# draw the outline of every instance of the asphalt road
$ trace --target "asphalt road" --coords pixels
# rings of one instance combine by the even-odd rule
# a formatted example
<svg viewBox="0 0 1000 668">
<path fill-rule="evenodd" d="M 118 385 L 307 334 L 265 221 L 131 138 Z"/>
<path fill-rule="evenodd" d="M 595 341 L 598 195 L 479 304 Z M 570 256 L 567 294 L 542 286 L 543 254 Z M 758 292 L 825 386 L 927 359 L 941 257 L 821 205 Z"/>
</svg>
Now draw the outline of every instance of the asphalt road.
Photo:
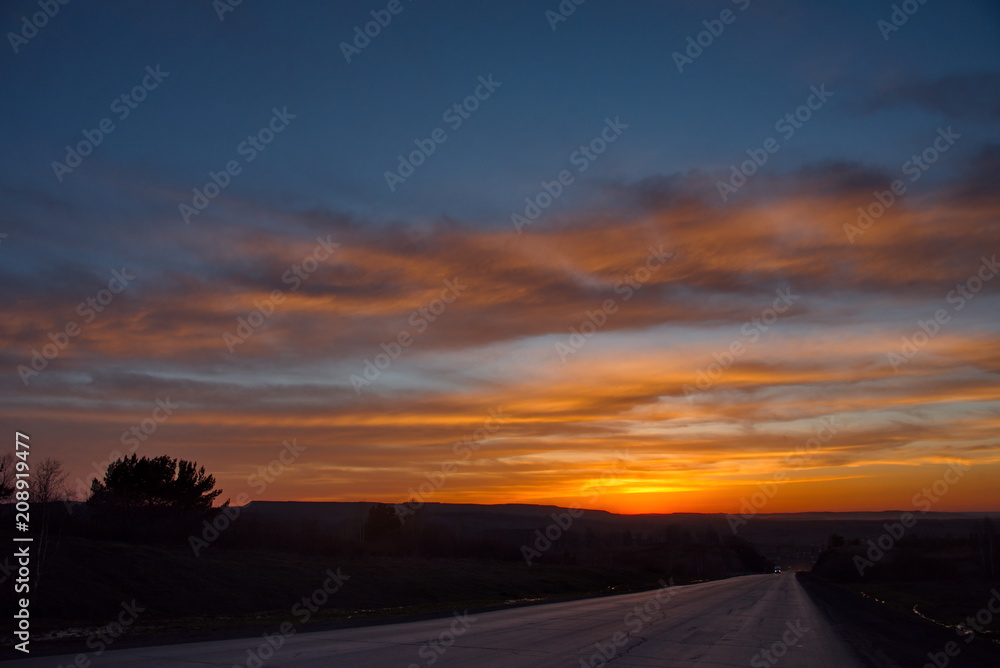
<svg viewBox="0 0 1000 668">
<path fill-rule="evenodd" d="M 159 668 L 196 666 L 284 668 L 470 666 L 478 668 L 548 666 L 570 667 L 709 666 L 848 668 L 861 665 L 838 637 L 792 574 L 749 576 L 647 592 L 518 608 L 464 616 L 460 610 L 451 618 L 397 624 L 275 636 L 270 645 L 264 637 L 107 651 L 100 656 L 84 655 L 91 666 Z M 7 666 L 87 666 L 74 655 L 5 662 Z"/>
</svg>

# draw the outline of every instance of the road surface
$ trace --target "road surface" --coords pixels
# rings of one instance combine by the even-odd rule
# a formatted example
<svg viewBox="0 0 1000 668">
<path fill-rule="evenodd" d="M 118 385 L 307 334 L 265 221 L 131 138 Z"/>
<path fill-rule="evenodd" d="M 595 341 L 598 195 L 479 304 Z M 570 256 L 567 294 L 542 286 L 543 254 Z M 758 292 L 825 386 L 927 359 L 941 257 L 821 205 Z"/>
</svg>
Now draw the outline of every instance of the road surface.
<svg viewBox="0 0 1000 668">
<path fill-rule="evenodd" d="M 159 668 L 186 667 L 311 668 L 393 666 L 403 668 L 474 666 L 478 668 L 535 667 L 675 667 L 708 666 L 846 668 L 861 666 L 799 585 L 793 574 L 749 576 L 653 591 L 465 615 L 459 610 L 452 618 L 273 637 L 270 644 L 264 637 L 106 651 L 101 656 L 85 655 L 91 666 Z M 75 655 L 8 661 L 9 667 L 87 666 Z"/>
</svg>

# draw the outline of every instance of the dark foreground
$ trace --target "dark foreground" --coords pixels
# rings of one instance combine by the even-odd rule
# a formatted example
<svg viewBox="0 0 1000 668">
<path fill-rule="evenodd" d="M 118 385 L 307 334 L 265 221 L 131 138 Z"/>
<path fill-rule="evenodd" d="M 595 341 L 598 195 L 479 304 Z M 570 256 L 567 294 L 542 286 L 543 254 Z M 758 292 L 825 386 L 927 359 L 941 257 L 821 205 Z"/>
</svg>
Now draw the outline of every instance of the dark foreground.
<svg viewBox="0 0 1000 668">
<path fill-rule="evenodd" d="M 370 666 L 603 666 L 612 661 L 614 666 L 801 666 L 809 668 L 893 667 L 934 665 L 958 668 L 1000 665 L 1000 644 L 978 638 L 968 643 L 952 631 L 891 609 L 808 575 L 751 575 L 683 586 L 666 585 L 649 591 L 486 612 L 462 608 L 430 619 L 315 632 L 302 622 L 302 609 L 295 610 L 252 637 L 133 648 L 119 644 L 112 650 L 13 660 L 9 666 L 93 665 L 114 667 L 139 666 L 151 668 L 190 665 L 227 667 L 273 665 L 288 668 L 309 668 L 333 665 Z"/>
<path fill-rule="evenodd" d="M 749 576 L 683 586 L 668 586 L 643 592 L 490 612 L 456 610 L 447 617 L 404 623 L 317 632 L 302 632 L 292 616 L 266 633 L 250 638 L 109 651 L 93 659 L 93 666 L 161 668 L 192 664 L 217 667 L 279 665 L 288 668 L 316 668 L 332 665 L 371 666 L 567 666 L 603 666 L 613 660 L 613 666 L 772 666 L 836 668 L 934 665 L 933 656 L 951 667 L 1000 665 L 1000 645 L 979 639 L 967 644 L 953 632 L 896 612 L 808 576 L 786 574 Z M 71 655 L 12 661 L 12 667 L 71 665 L 78 657 Z M 944 654 L 956 639 L 962 648 L 951 656 Z"/>
<path fill-rule="evenodd" d="M 131 649 L 105 653 L 93 666 L 142 666 L 154 668 L 192 664 L 223 667 L 260 665 L 262 661 L 288 668 L 316 668 L 333 665 L 372 666 L 602 666 L 612 659 L 615 666 L 772 665 L 847 668 L 862 665 L 792 575 L 756 575 L 678 587 L 663 587 L 645 592 L 475 614 L 459 610 L 447 618 L 363 628 L 310 633 L 297 633 L 292 619 L 283 631 L 248 639 Z M 11 662 L 11 666 L 44 666 L 73 663 L 73 655 Z"/>
<path fill-rule="evenodd" d="M 848 642 L 866 665 L 888 668 L 895 666 L 945 668 L 983 668 L 989 666 L 1000 666 L 1000 643 L 982 636 L 961 635 L 954 630 L 919 618 L 915 614 L 902 612 L 889 605 L 862 597 L 855 593 L 807 574 L 800 574 L 799 578 L 803 586 L 830 621 L 840 636 Z M 977 611 L 970 609 L 969 613 L 974 615 Z"/>
</svg>

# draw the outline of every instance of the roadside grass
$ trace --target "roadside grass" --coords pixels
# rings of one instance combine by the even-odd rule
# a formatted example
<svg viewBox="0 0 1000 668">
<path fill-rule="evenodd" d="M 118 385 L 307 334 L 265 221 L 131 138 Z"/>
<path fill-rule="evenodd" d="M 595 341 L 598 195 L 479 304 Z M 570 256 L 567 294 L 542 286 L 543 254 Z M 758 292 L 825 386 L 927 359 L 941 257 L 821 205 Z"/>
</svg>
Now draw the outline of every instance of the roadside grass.
<svg viewBox="0 0 1000 668">
<path fill-rule="evenodd" d="M 468 608 L 482 610 L 514 605 L 658 588 L 660 576 L 635 570 L 558 565 L 467 559 L 351 558 L 209 548 L 196 558 L 189 549 L 64 538 L 48 552 L 32 601 L 33 642 L 59 638 L 62 646 L 80 642 L 117 619 L 123 605 L 134 601 L 144 609 L 127 632 L 134 644 L 189 641 L 222 635 L 235 637 L 273 630 L 285 620 L 295 623 L 299 631 L 451 614 Z M 293 608 L 323 585 L 328 569 L 349 578 L 305 624 Z M 4 638 L 2 645 L 9 645 L 13 638 Z"/>
<path fill-rule="evenodd" d="M 999 600 L 992 605 L 997 606 L 1000 600 L 992 591 L 1000 591 L 1000 579 L 994 580 L 953 580 L 898 582 L 836 583 L 847 590 L 874 598 L 895 609 L 912 614 L 915 608 L 921 614 L 939 623 L 951 626 L 961 623 L 969 616 L 974 616 L 995 598 Z M 992 621 L 984 627 L 992 638 L 1000 638 L 1000 615 L 991 613 Z"/>
</svg>

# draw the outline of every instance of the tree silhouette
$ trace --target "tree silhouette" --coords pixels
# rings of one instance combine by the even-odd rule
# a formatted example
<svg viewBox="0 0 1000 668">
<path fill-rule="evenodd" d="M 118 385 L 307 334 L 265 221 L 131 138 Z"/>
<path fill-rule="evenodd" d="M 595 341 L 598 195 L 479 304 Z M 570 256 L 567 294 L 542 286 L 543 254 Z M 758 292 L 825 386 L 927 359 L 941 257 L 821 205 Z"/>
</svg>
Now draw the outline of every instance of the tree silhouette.
<svg viewBox="0 0 1000 668">
<path fill-rule="evenodd" d="M 6 453 L 0 457 L 0 502 L 5 501 L 14 494 L 15 488 L 15 459 L 12 453 Z"/>
<path fill-rule="evenodd" d="M 65 470 L 61 461 L 51 457 L 46 457 L 36 466 L 33 472 L 32 493 L 32 500 L 37 503 L 44 503 L 56 501 L 63 501 L 69 498 L 69 491 L 66 482 L 70 474 Z"/>
<path fill-rule="evenodd" d="M 982 523 L 982 535 L 980 543 L 980 548 L 981 556 L 985 571 L 988 577 L 994 577 L 996 572 L 997 558 L 998 554 L 997 539 L 997 533 L 992 521 L 988 516 L 984 516 Z"/>
<path fill-rule="evenodd" d="M 151 459 L 147 457 L 138 458 L 134 453 L 130 458 L 119 459 L 109 464 L 103 480 L 93 479 L 87 504 L 97 506 L 167 509 L 183 512 L 210 509 L 222 490 L 213 490 L 215 483 L 214 475 L 206 475 L 204 467 L 198 467 L 197 463 L 161 456 Z"/>
<path fill-rule="evenodd" d="M 388 540 L 394 540 L 399 538 L 402 527 L 395 510 L 392 506 L 382 503 L 377 503 L 368 510 L 368 520 L 364 523 L 365 541 L 384 542 Z"/>
</svg>

